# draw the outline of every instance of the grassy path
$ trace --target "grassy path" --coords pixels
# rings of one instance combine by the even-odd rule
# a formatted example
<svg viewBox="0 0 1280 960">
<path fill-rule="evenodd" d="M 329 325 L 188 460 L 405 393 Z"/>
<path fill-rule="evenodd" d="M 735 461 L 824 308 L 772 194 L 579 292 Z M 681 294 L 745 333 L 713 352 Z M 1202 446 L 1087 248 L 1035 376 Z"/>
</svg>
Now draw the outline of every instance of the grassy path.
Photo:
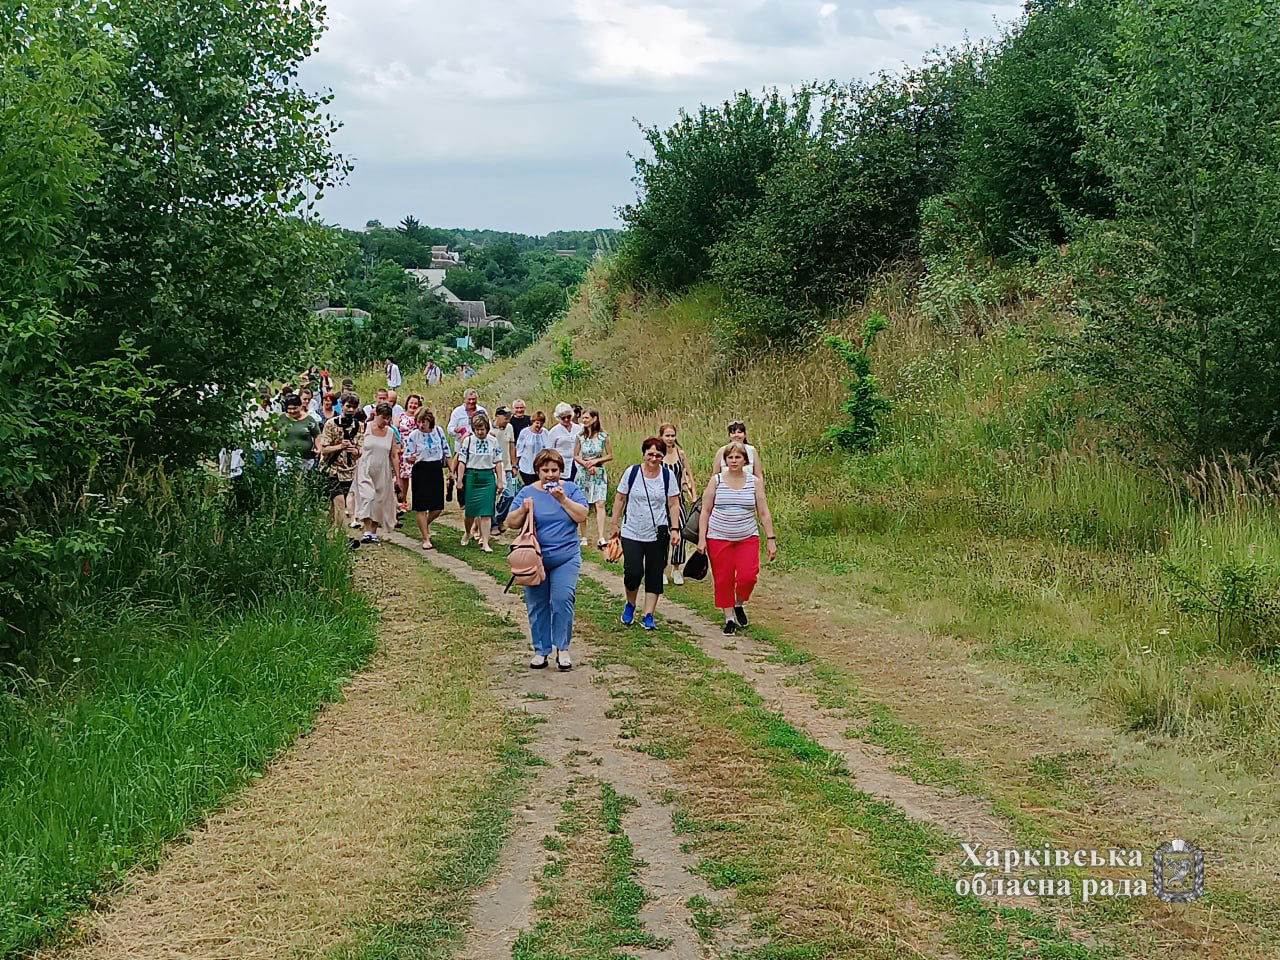
<svg viewBox="0 0 1280 960">
<path fill-rule="evenodd" d="M 616 570 L 589 561 L 579 588 L 573 672 L 528 671 L 522 597 L 501 592 L 507 569 L 501 555 L 461 549 L 443 530 L 429 554 L 401 535 L 358 554 L 358 577 L 381 615 L 379 649 L 371 666 L 266 775 L 108 909 L 84 922 L 79 939 L 49 957 L 324 958 L 328 960 L 620 960 L 625 957 L 680 960 L 895 960 L 908 957 L 1091 960 L 1168 956 L 1252 960 L 1275 955 L 1268 924 L 1217 920 L 1205 903 L 1173 908 L 1151 900 L 999 899 L 957 895 L 961 840 L 1020 846 L 1046 839 L 1083 847 L 1052 832 L 1054 807 L 1070 792 L 1045 786 L 1040 812 L 993 788 L 982 763 L 969 765 L 865 695 L 835 650 L 810 650 L 826 621 L 781 620 L 762 603 L 766 625 L 727 639 L 706 615 L 705 586 L 687 590 L 662 605 L 661 630 L 651 633 L 617 624 L 620 582 Z"/>
</svg>

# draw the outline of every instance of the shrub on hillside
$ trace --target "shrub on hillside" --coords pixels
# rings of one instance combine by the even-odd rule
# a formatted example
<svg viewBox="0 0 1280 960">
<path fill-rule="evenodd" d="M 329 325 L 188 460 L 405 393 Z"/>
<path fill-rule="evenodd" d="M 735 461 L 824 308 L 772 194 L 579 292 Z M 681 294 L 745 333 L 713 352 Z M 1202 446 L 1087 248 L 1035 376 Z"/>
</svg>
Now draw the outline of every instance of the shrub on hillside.
<svg viewBox="0 0 1280 960">
<path fill-rule="evenodd" d="M 1086 149 L 1116 187 L 1117 220 L 1086 224 L 1076 246 L 1078 305 L 1086 324 L 1078 339 L 1059 354 L 1061 361 L 1103 388 L 1111 400 L 1108 410 L 1151 444 L 1188 461 L 1224 451 L 1268 455 L 1280 448 L 1280 145 L 1280 63 L 1273 44 L 1280 31 L 1280 7 L 1243 0 L 1127 0 L 1121 6 L 1112 66 L 1098 65 L 1090 98 Z"/>
<path fill-rule="evenodd" d="M 884 75 L 874 83 L 827 88 L 816 139 L 783 157 L 764 177 L 764 193 L 751 216 L 738 220 L 714 250 L 714 276 L 723 284 L 730 303 L 726 333 L 735 346 L 797 346 L 811 339 L 823 315 L 861 293 L 873 271 L 911 247 L 918 228 L 920 203 L 946 185 L 954 170 L 964 107 L 975 85 L 978 50 L 967 48 L 942 55 L 903 75 Z"/>
<path fill-rule="evenodd" d="M 983 65 L 980 86 L 968 104 L 955 188 L 958 200 L 971 211 L 987 253 L 1001 255 L 1044 241 L 1061 242 L 1067 238 L 1070 215 L 1110 216 L 1114 208 L 1107 178 L 1094 158 L 1081 152 L 1085 140 L 1081 127 L 1081 65 L 1093 60 L 1108 61 L 1115 28 L 1117 0 L 1028 0 L 1022 20 L 1003 39 Z"/>
<path fill-rule="evenodd" d="M 773 89 L 758 99 L 745 91 L 716 109 L 702 105 L 695 116 L 681 111 L 677 122 L 664 132 L 653 126 L 643 131 L 654 157 L 635 159 L 635 183 L 640 193 L 636 203 L 622 208 L 621 215 L 629 229 L 622 246 L 620 268 L 639 283 L 668 291 L 683 290 L 703 278 L 710 264 L 710 248 L 724 237 L 730 225 L 750 214 L 762 193 L 760 177 L 780 159 L 809 138 L 810 94 L 805 90 L 788 99 Z"/>
</svg>

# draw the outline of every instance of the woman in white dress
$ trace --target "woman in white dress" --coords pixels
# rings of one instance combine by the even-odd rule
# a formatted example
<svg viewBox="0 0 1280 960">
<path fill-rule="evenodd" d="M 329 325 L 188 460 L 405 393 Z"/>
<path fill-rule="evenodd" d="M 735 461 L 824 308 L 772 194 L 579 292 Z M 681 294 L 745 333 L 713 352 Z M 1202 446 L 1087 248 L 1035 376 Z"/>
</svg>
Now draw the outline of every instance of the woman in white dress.
<svg viewBox="0 0 1280 960">
<path fill-rule="evenodd" d="M 355 501 L 355 515 L 364 528 L 363 543 L 380 543 L 378 531 L 382 529 L 393 530 L 396 524 L 397 504 L 395 486 L 401 452 L 396 433 L 390 425 L 393 409 L 389 403 L 383 402 L 376 405 L 374 419 L 366 427 L 361 455 L 357 469 L 354 487 Z"/>
</svg>

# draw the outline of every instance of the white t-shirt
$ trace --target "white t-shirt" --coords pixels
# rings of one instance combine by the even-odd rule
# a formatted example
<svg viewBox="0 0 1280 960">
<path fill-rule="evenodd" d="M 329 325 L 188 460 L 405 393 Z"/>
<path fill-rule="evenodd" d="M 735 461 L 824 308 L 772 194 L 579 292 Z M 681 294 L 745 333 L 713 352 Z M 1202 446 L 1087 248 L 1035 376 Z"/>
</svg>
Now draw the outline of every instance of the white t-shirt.
<svg viewBox="0 0 1280 960">
<path fill-rule="evenodd" d="M 387 383 L 389 389 L 398 389 L 402 384 L 402 377 L 398 365 L 391 363 L 387 369 Z"/>
<path fill-rule="evenodd" d="M 679 487 L 673 471 L 664 466 L 659 476 L 654 478 L 646 477 L 642 467 L 638 472 L 631 466 L 625 470 L 617 488 L 618 492 L 628 497 L 621 529 L 622 536 L 635 541 L 652 542 L 657 539 L 657 526 L 670 525 L 668 498 L 679 494 Z M 633 472 L 636 477 L 634 493 L 630 481 Z"/>
<path fill-rule="evenodd" d="M 495 426 L 491 427 L 490 434 L 500 441 L 504 463 L 509 471 L 514 469 L 511 464 L 511 450 L 514 443 L 514 427 L 509 423 L 504 427 L 499 427 Z"/>
<path fill-rule="evenodd" d="M 440 368 L 434 364 L 427 367 L 425 371 L 425 378 L 428 385 L 433 386 L 438 385 L 442 379 L 442 372 Z"/>
<path fill-rule="evenodd" d="M 391 425 L 397 425 L 401 416 L 404 412 L 404 407 L 398 403 L 392 405 L 392 410 Z M 375 414 L 376 404 L 369 404 L 364 407 L 366 422 L 371 422 Z"/>
</svg>

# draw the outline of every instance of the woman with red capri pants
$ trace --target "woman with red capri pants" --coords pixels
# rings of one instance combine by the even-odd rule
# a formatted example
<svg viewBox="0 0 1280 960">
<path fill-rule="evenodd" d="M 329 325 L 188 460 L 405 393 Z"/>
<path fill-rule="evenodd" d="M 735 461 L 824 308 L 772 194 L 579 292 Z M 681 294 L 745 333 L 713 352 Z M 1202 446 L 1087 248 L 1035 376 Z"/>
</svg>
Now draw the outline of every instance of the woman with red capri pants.
<svg viewBox="0 0 1280 960">
<path fill-rule="evenodd" d="M 735 441 L 724 447 L 725 472 L 713 474 L 705 490 L 699 524 L 699 550 L 707 552 L 714 581 L 715 604 L 725 615 L 724 634 L 734 634 L 738 628 L 747 626 L 748 620 L 744 605 L 749 599 L 758 577 L 760 567 L 757 516 L 766 530 L 768 555 L 771 562 L 777 554 L 777 543 L 766 498 L 763 479 L 744 469 L 748 461 L 748 452 L 742 443 Z"/>
</svg>

